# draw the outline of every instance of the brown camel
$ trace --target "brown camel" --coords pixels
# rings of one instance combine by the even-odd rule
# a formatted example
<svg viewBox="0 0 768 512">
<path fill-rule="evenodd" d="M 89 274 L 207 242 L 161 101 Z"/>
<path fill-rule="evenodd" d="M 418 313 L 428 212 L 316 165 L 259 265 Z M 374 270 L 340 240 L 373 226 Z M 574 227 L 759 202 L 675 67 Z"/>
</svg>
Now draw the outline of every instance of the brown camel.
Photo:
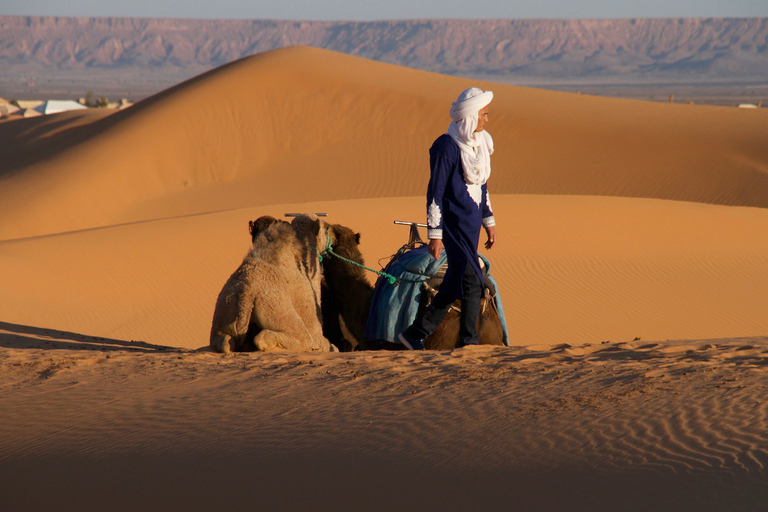
<svg viewBox="0 0 768 512">
<path fill-rule="evenodd" d="M 480 344 L 495 345 L 503 345 L 503 331 L 499 315 L 493 297 L 496 293 L 495 286 L 487 277 L 484 281 L 485 294 L 481 301 L 481 313 L 478 320 L 477 329 Z M 461 311 L 461 301 L 457 300 L 450 308 L 444 319 L 438 327 L 424 342 L 426 349 L 437 350 L 455 349 L 459 340 L 459 326 Z M 422 285 L 422 293 L 420 303 L 419 314 L 427 307 L 436 294 L 440 283 L 443 279 L 444 269 L 437 276 L 430 279 Z"/>
<path fill-rule="evenodd" d="M 300 215 L 290 223 L 274 222 L 258 233 L 250 252 L 225 284 L 217 300 L 211 329 L 210 344 L 213 349 L 220 352 L 247 350 L 251 344 L 256 350 L 283 350 L 328 351 L 336 350 L 322 334 L 320 285 L 322 274 L 317 248 L 325 247 L 327 238 L 334 236 L 327 224 L 313 215 Z"/>
<path fill-rule="evenodd" d="M 399 350 L 403 349 L 401 344 L 388 342 L 380 345 L 366 341 L 363 336 L 374 290 L 367 280 L 364 269 L 339 259 L 327 256 L 323 261 L 325 280 L 328 291 L 323 297 L 324 332 L 332 343 L 337 343 L 334 338 L 340 328 L 345 339 L 356 344 L 356 350 L 377 349 L 386 349 Z M 503 345 L 503 332 L 499 316 L 492 297 L 495 292 L 490 281 L 486 280 L 486 293 L 481 304 L 481 314 L 478 324 L 478 333 L 482 344 Z M 457 300 L 437 330 L 425 340 L 425 348 L 435 350 L 455 349 L 459 341 L 459 322 L 461 302 Z M 333 250 L 342 256 L 363 265 L 364 261 L 358 248 L 360 236 L 347 227 L 336 224 L 331 226 L 336 237 L 332 245 Z M 443 278 L 443 274 L 433 277 L 423 285 L 419 313 L 428 305 Z M 326 331 L 326 327 L 330 325 L 334 317 L 340 317 L 339 327 L 331 327 Z M 340 343 L 339 348 L 344 351 Z"/>
<path fill-rule="evenodd" d="M 267 215 L 259 217 L 256 221 L 249 221 L 249 231 L 251 235 L 252 239 L 252 243 L 255 243 L 256 239 L 260 233 L 266 229 L 273 224 L 278 223 L 282 223 L 289 224 L 288 222 L 281 220 L 275 218 Z"/>
<path fill-rule="evenodd" d="M 352 351 L 354 347 L 363 337 L 367 315 L 373 293 L 373 288 L 366 279 L 364 270 L 335 258 L 325 256 L 323 260 L 323 279 L 321 285 L 321 300 L 323 335 L 341 351 Z M 363 258 L 358 248 L 361 235 L 344 226 L 335 224 L 330 226 L 334 234 L 332 248 L 337 254 L 363 264 Z M 248 223 L 253 244 L 260 233 L 273 224 L 287 222 L 266 215 Z M 328 286 L 328 278 L 334 284 L 333 288 Z"/>
<path fill-rule="evenodd" d="M 322 299 L 324 335 L 342 351 L 352 350 L 354 346 L 362 346 L 367 318 L 374 290 L 366 277 L 366 271 L 362 268 L 330 255 L 323 258 L 324 284 Z M 364 261 L 358 247 L 360 242 L 360 234 L 353 232 L 350 228 L 337 224 L 331 225 L 334 235 L 332 249 L 336 254 L 363 265 Z"/>
</svg>

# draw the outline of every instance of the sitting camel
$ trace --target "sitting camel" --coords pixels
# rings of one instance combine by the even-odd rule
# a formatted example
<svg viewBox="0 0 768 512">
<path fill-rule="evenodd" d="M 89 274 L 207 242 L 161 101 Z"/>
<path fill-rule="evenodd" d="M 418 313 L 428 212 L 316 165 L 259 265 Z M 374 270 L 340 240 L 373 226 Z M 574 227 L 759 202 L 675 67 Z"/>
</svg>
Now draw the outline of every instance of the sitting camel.
<svg viewBox="0 0 768 512">
<path fill-rule="evenodd" d="M 333 232 L 325 222 L 312 215 L 300 215 L 290 223 L 275 220 L 257 234 L 252 247 L 240 266 L 227 281 L 218 297 L 213 318 L 210 340 L 211 347 L 220 352 L 238 351 L 247 349 L 270 350 L 333 351 L 335 347 L 323 336 L 320 303 L 320 286 L 322 274 L 318 251 L 322 251 Z"/>
<path fill-rule="evenodd" d="M 484 281 L 484 296 L 481 300 L 481 311 L 477 326 L 477 332 L 481 344 L 494 345 L 504 345 L 504 335 L 499 314 L 493 297 L 496 292 L 495 285 L 486 277 Z M 459 340 L 459 329 L 461 310 L 461 300 L 456 300 L 437 329 L 425 340 L 425 348 L 435 350 L 444 350 L 456 348 Z M 422 292 L 419 307 L 419 313 L 423 312 L 437 293 L 440 284 L 444 276 L 445 267 L 439 273 L 422 284 Z"/>
<path fill-rule="evenodd" d="M 278 223 L 291 224 L 285 221 L 277 219 L 268 215 L 260 216 L 256 221 L 249 221 L 249 231 L 251 235 L 252 239 L 252 244 L 254 244 L 259 234 L 273 224 Z"/>
<path fill-rule="evenodd" d="M 323 263 L 323 278 L 321 282 L 321 304 L 323 333 L 326 338 L 341 351 L 352 351 L 354 340 L 362 340 L 365 327 L 365 320 L 371 301 L 373 289 L 366 279 L 364 269 L 343 264 L 341 260 L 324 258 Z M 361 234 L 355 234 L 351 229 L 335 223 L 331 228 L 333 235 L 332 247 L 337 254 L 362 263 L 363 259 L 358 247 Z M 249 231 L 254 245 L 260 233 L 275 223 L 288 223 L 265 214 L 254 221 L 249 221 Z M 343 298 L 350 297 L 363 298 L 361 302 L 349 305 Z M 328 274 L 336 285 L 332 291 L 327 284 Z M 344 320 L 341 316 L 340 304 L 344 305 Z"/>
<path fill-rule="evenodd" d="M 323 259 L 324 272 L 327 291 L 323 292 L 323 305 L 324 331 L 331 341 L 344 351 L 344 339 L 356 344 L 355 350 L 380 349 L 389 349 L 400 350 L 404 348 L 401 344 L 389 342 L 379 343 L 366 341 L 363 336 L 375 288 L 366 279 L 365 269 L 331 256 Z M 503 345 L 503 331 L 499 315 L 489 287 L 494 286 L 487 280 L 485 297 L 481 301 L 481 313 L 478 323 L 478 332 L 481 344 Z M 461 301 L 457 300 L 437 330 L 425 340 L 425 348 L 435 350 L 443 350 L 456 348 L 459 342 L 459 324 Z M 331 226 L 335 235 L 332 245 L 332 251 L 363 266 L 364 262 L 358 247 L 361 236 L 346 227 L 335 224 Z M 442 279 L 442 273 L 423 283 L 419 314 L 428 304 Z"/>
<path fill-rule="evenodd" d="M 324 284 L 322 298 L 324 332 L 330 341 L 343 351 L 353 350 L 355 346 L 360 347 L 363 342 L 367 318 L 373 296 L 374 289 L 366 278 L 366 270 L 331 255 L 323 258 L 324 276 Z M 340 256 L 364 265 L 364 260 L 359 249 L 360 235 L 349 228 L 338 224 L 333 224 L 334 239 L 332 243 L 332 250 Z"/>
</svg>

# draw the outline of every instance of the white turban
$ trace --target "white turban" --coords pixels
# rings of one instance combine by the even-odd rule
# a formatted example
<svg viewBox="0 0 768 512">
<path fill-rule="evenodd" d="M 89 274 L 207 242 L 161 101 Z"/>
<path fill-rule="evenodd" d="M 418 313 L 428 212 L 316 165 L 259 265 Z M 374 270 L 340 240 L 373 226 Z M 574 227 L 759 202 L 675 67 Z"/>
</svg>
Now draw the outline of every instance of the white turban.
<svg viewBox="0 0 768 512">
<path fill-rule="evenodd" d="M 470 116 L 475 115 L 483 108 L 491 103 L 493 96 L 493 91 L 487 91 L 484 92 L 478 88 L 473 87 L 466 90 L 461 93 L 456 101 L 451 104 L 450 114 L 451 118 L 454 122 L 458 122 Z"/>
<path fill-rule="evenodd" d="M 486 131 L 474 132 L 478 124 L 478 112 L 492 101 L 494 92 L 488 91 L 483 92 L 480 88 L 469 88 L 461 93 L 456 101 L 452 103 L 450 113 L 452 120 L 449 126 L 448 133 L 460 148 L 465 180 L 469 185 L 481 185 L 487 182 L 491 172 L 490 157 L 494 150 L 492 137 Z"/>
</svg>

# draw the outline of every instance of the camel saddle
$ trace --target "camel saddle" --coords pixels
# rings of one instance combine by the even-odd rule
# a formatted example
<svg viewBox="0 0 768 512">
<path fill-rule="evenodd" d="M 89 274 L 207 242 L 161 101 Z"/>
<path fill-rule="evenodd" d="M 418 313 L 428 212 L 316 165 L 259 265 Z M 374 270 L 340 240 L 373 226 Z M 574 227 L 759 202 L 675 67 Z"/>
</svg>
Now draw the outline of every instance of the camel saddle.
<svg viewBox="0 0 768 512">
<path fill-rule="evenodd" d="M 437 260 L 429 254 L 427 245 L 411 249 L 407 247 L 394 255 L 383 271 L 398 278 L 394 285 L 382 276 L 377 280 L 366 326 L 365 338 L 368 343 L 396 343 L 396 336 L 413 323 L 418 313 L 423 293 L 430 293 L 430 289 L 436 289 L 443 277 L 447 266 L 447 258 L 444 250 Z M 495 281 L 490 273 L 490 263 L 484 256 L 479 255 L 484 273 L 484 282 L 486 289 L 486 296 L 492 297 L 502 325 L 504 345 L 508 345 L 508 334 L 500 295 Z"/>
</svg>

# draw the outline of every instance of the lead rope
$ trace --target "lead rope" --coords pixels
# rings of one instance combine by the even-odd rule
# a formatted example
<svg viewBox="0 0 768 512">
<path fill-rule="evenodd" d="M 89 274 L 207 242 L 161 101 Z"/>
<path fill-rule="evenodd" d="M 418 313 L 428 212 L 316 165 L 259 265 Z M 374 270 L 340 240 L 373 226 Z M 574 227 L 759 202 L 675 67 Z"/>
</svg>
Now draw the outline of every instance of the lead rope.
<svg viewBox="0 0 768 512">
<path fill-rule="evenodd" d="M 364 269 L 377 274 L 385 278 L 392 285 L 398 285 L 398 278 L 388 273 L 372 269 L 340 255 L 333 251 L 332 247 L 333 239 L 329 236 L 327 240 L 326 246 L 323 252 L 318 251 L 316 247 L 310 245 L 318 254 L 319 261 L 322 262 L 324 255 L 337 258 L 341 260 Z"/>
<path fill-rule="evenodd" d="M 370 268 L 358 263 L 353 260 L 344 257 L 334 252 L 330 246 L 326 249 L 326 253 L 341 260 L 369 271 L 377 274 L 385 278 L 392 285 L 398 285 L 398 278 L 392 275 L 382 271 L 378 271 Z"/>
</svg>

